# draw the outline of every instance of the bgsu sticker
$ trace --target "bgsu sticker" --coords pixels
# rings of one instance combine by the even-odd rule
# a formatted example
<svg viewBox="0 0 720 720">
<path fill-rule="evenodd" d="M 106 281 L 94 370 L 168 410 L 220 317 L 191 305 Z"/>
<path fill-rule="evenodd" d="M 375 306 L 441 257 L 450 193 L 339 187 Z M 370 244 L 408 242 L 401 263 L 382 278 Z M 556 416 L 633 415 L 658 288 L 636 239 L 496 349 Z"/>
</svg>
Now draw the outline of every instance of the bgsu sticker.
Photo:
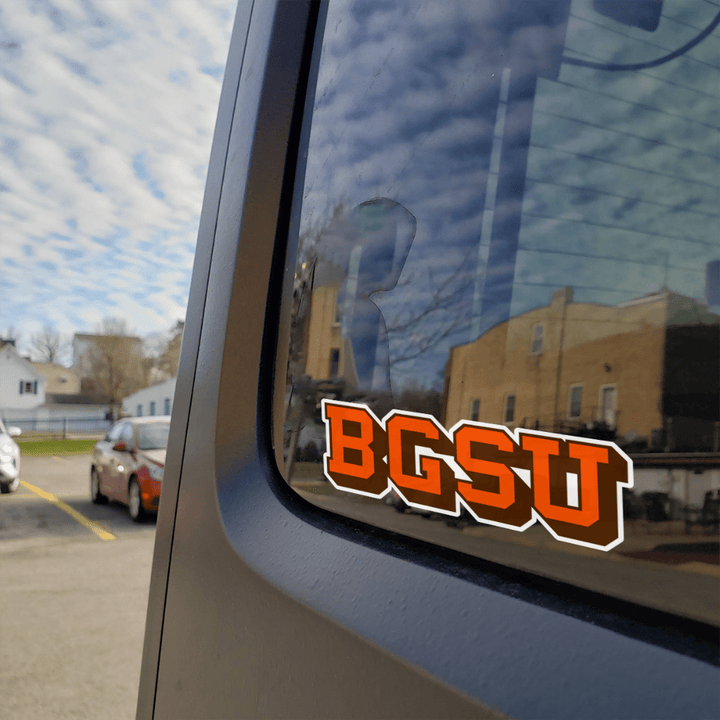
<svg viewBox="0 0 720 720">
<path fill-rule="evenodd" d="M 623 542 L 622 487 L 633 487 L 632 460 L 613 443 L 523 429 L 511 433 L 505 426 L 462 420 L 447 432 L 432 415 L 393 410 L 380 421 L 367 406 L 323 399 L 322 408 L 327 437 L 327 451 L 324 456 L 324 474 L 337 489 L 381 499 L 392 487 L 409 506 L 458 517 L 463 505 L 478 522 L 523 532 L 538 520 L 559 541 L 606 551 Z"/>
</svg>

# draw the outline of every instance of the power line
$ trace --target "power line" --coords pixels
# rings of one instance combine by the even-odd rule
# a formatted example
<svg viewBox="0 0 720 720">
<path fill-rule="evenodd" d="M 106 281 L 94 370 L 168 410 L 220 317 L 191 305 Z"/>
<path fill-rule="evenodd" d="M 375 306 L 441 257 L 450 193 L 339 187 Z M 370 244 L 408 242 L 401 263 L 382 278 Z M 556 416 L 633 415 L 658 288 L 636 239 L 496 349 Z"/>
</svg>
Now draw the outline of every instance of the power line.
<svg viewBox="0 0 720 720">
<path fill-rule="evenodd" d="M 605 92 L 595 89 L 590 90 L 586 87 L 574 84 L 567 81 L 556 80 L 552 83 L 591 93 L 600 97 L 604 97 L 630 105 L 647 109 L 655 113 L 666 115 L 673 118 L 685 121 L 690 124 L 696 124 L 716 131 L 720 131 L 720 127 L 715 126 L 681 114 L 667 111 L 642 102 L 637 102 Z M 717 102 L 720 98 L 687 86 L 683 86 L 649 74 L 639 72 L 638 75 L 649 77 L 656 81 L 678 87 L 703 96 Z"/>
<path fill-rule="evenodd" d="M 620 231 L 626 233 L 633 233 L 654 238 L 663 238 L 712 248 L 717 250 L 720 249 L 720 243 L 712 243 L 680 236 L 677 236 L 654 232 L 645 231 L 634 228 L 628 228 L 584 219 L 562 218 L 527 211 L 523 211 L 523 216 L 568 223 L 577 223 L 595 227 Z"/>
<path fill-rule="evenodd" d="M 633 43 L 641 43 L 657 49 L 668 52 L 669 48 L 663 46 L 657 43 L 652 42 L 646 34 L 635 36 L 621 31 L 616 27 L 605 24 L 603 22 L 570 12 L 570 16 L 589 24 L 603 29 L 633 41 Z M 706 33 L 703 39 L 708 36 L 707 27 L 696 27 L 684 22 L 676 20 L 676 19 L 664 13 L 660 16 L 667 20 L 694 30 L 698 33 Z M 704 62 L 699 60 L 697 62 Z M 692 59 L 697 60 L 697 58 Z"/>
<path fill-rule="evenodd" d="M 580 186 L 567 183 L 556 182 L 541 178 L 536 178 L 526 175 L 526 181 L 539 184 L 543 184 L 568 189 L 584 191 L 613 198 L 645 204 L 651 205 L 669 210 L 674 210 L 676 206 L 658 202 L 640 197 L 619 194 L 587 186 Z M 694 214 L 713 219 L 720 219 L 720 214 L 690 209 L 682 209 L 683 214 Z"/>
<path fill-rule="evenodd" d="M 607 131 L 618 135 L 622 135 L 641 140 L 648 143 L 652 143 L 660 147 L 674 148 L 674 149 L 706 157 L 715 160 L 720 159 L 717 155 L 703 152 L 686 147 L 672 144 L 667 142 L 661 141 L 645 136 L 635 134 L 627 131 L 577 118 L 570 117 L 548 111 L 535 108 L 536 113 L 569 121 Z"/>
<path fill-rule="evenodd" d="M 605 292 L 610 292 L 618 294 L 632 295 L 633 290 L 584 285 L 572 285 L 573 290 L 591 290 Z M 559 283 L 547 283 L 515 280 L 512 285 L 521 285 L 535 287 L 546 287 L 559 289 L 565 286 Z"/>
<path fill-rule="evenodd" d="M 580 257 L 588 259 L 595 259 L 626 263 L 638 264 L 646 266 L 661 267 L 665 267 L 665 263 L 653 262 L 647 259 L 639 259 L 627 258 L 616 256 L 608 256 L 596 255 L 567 250 L 558 250 L 547 248 L 537 248 L 528 246 L 520 245 L 518 251 L 534 252 L 546 254 L 555 254 L 573 257 Z M 670 269 L 705 274 L 705 268 L 694 268 L 674 265 L 676 266 L 669 266 Z"/>
<path fill-rule="evenodd" d="M 661 17 L 671 22 L 681 26 L 689 28 L 698 32 L 703 31 L 703 28 L 695 26 L 687 22 L 680 20 L 675 17 L 662 13 Z M 710 37 L 711 39 L 720 40 L 720 38 L 711 34 Z"/>
<path fill-rule="evenodd" d="M 677 82 L 661 76 L 640 70 L 637 70 L 637 74 L 653 79 L 654 81 L 664 83 L 683 90 L 705 96 L 715 101 L 718 101 L 718 96 L 712 94 L 688 85 Z M 597 56 L 592 55 L 584 51 L 576 50 L 572 50 L 577 54 L 581 56 L 598 60 Z"/>
<path fill-rule="evenodd" d="M 716 192 L 720 189 L 719 186 L 697 180 L 690 179 L 646 168 L 633 166 L 598 158 L 590 154 L 575 152 L 551 146 L 542 145 L 538 143 L 533 143 L 529 146 L 586 159 L 595 162 L 634 171 L 658 176 L 678 182 L 690 184 L 708 188 Z"/>
<path fill-rule="evenodd" d="M 634 71 L 658 66 L 683 55 L 705 39 L 720 23 L 720 13 L 718 13 L 708 27 L 690 41 L 676 50 L 666 55 L 651 61 L 632 64 L 604 63 L 592 63 L 563 55 L 563 63 L 581 66 L 599 70 L 614 71 Z M 637 39 L 616 30 L 611 30 L 619 35 L 661 49 L 666 49 L 642 39 Z M 720 71 L 720 68 L 691 56 L 687 57 L 694 61 Z M 604 26 L 596 22 L 582 18 L 587 22 L 594 25 Z"/>
</svg>

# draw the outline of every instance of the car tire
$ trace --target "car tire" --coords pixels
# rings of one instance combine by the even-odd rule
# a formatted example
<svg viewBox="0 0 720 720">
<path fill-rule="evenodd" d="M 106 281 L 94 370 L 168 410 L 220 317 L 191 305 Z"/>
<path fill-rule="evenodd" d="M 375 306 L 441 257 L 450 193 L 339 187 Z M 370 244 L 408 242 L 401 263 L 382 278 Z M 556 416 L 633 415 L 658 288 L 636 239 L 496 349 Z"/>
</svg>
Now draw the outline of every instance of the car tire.
<svg viewBox="0 0 720 720">
<path fill-rule="evenodd" d="M 146 517 L 146 512 L 142 504 L 140 486 L 137 478 L 133 477 L 130 481 L 128 489 L 128 507 L 130 516 L 134 522 L 142 522 Z"/>
<path fill-rule="evenodd" d="M 100 505 L 108 503 L 108 497 L 101 492 L 100 485 L 100 479 L 96 469 L 92 467 L 91 471 L 90 490 L 92 503 Z"/>
<path fill-rule="evenodd" d="M 19 477 L 13 480 L 8 482 L 0 482 L 0 492 L 3 494 L 8 494 L 14 492 L 19 486 Z"/>
</svg>

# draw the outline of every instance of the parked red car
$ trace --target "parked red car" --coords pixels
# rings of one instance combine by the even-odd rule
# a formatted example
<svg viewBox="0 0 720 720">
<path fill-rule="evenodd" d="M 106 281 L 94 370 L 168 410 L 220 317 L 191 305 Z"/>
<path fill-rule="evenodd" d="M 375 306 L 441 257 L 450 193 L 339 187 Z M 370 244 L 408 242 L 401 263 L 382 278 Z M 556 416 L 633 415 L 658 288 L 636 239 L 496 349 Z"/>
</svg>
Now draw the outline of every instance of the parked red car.
<svg viewBox="0 0 720 720">
<path fill-rule="evenodd" d="M 170 422 L 169 416 L 155 417 L 127 418 L 116 423 L 102 440 L 95 445 L 91 467 L 90 490 L 93 503 L 104 504 L 111 498 L 127 505 L 132 519 L 137 522 L 142 521 L 148 513 L 156 513 L 158 509 Z"/>
</svg>

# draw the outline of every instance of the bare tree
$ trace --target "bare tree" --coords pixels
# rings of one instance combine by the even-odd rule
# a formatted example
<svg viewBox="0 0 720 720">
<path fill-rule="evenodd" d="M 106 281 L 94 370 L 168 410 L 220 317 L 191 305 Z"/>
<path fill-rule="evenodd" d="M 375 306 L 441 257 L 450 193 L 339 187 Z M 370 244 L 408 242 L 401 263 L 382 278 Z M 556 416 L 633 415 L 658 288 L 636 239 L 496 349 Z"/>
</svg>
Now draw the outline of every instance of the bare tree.
<svg viewBox="0 0 720 720">
<path fill-rule="evenodd" d="M 435 279 L 433 269 L 429 268 L 425 286 L 432 289 L 425 303 L 399 312 L 387 320 L 387 332 L 391 342 L 397 339 L 396 350 L 390 356 L 390 364 L 396 366 L 414 360 L 420 356 L 442 347 L 448 339 L 467 328 L 470 316 L 472 283 L 475 278 L 467 255 L 457 268 L 438 282 Z M 418 285 L 416 278 L 408 277 L 396 287 Z"/>
<path fill-rule="evenodd" d="M 111 317 L 104 319 L 99 325 L 89 352 L 92 370 L 92 381 L 95 391 L 108 397 L 111 415 L 116 418 L 123 399 L 143 386 L 144 376 L 140 338 L 131 335 L 127 322 L 123 319 Z"/>
<path fill-rule="evenodd" d="M 144 379 L 148 386 L 177 376 L 180 352 L 184 328 L 184 320 L 178 320 L 164 337 L 160 335 L 152 335 L 144 339 L 142 346 Z"/>
<path fill-rule="evenodd" d="M 32 335 L 30 341 L 32 353 L 39 362 L 56 363 L 67 359 L 70 346 L 66 339 L 57 331 L 49 325 L 45 325 L 42 330 Z"/>
<path fill-rule="evenodd" d="M 184 321 L 179 319 L 170 331 L 170 335 L 165 346 L 158 359 L 158 369 L 165 377 L 169 378 L 177 376 L 181 346 L 184 329 Z"/>
</svg>

